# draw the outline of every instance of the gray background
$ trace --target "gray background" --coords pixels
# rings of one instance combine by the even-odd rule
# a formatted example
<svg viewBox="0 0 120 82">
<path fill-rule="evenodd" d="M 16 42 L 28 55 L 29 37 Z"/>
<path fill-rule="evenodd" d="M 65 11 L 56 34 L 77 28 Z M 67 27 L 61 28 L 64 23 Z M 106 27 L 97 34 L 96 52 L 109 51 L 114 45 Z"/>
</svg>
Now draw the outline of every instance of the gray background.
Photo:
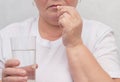
<svg viewBox="0 0 120 82">
<path fill-rule="evenodd" d="M 85 18 L 92 19 L 102 22 L 112 27 L 115 32 L 115 36 L 117 40 L 117 43 L 120 50 L 120 0 L 81 0 L 81 3 L 79 0 L 78 9 L 80 13 L 82 17 L 83 15 Z M 5 26 L 11 24 L 9 23 L 18 22 L 28 18 L 32 16 L 37 16 L 38 13 L 36 8 L 34 4 L 33 5 L 33 0 L 0 0 L 0 29 L 4 28 Z"/>
</svg>

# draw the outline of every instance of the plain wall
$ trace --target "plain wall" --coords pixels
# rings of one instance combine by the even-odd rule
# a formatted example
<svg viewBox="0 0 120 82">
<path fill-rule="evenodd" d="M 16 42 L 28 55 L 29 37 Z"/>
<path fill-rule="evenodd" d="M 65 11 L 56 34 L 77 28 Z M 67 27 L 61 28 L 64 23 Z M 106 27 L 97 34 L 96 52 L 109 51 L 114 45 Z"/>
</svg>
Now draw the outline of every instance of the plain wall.
<svg viewBox="0 0 120 82">
<path fill-rule="evenodd" d="M 120 50 L 120 0 L 81 0 L 81 2 L 79 1 L 78 5 L 78 9 L 82 17 L 83 15 L 85 18 L 97 20 L 106 24 L 113 28 L 113 29 L 115 32 L 115 36 L 117 40 L 117 43 Z M 0 0 L 0 29 L 4 28 L 7 25 L 14 22 L 18 22 L 28 18 L 32 16 L 38 15 L 37 10 L 34 4 L 33 5 L 33 0 Z"/>
</svg>

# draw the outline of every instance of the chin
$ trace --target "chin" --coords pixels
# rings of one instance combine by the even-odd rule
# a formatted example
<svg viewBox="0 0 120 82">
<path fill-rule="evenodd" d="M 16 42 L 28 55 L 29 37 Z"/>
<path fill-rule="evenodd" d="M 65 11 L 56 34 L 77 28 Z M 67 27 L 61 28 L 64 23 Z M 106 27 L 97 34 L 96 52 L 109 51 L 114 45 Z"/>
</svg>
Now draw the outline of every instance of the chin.
<svg viewBox="0 0 120 82">
<path fill-rule="evenodd" d="M 48 21 L 49 25 L 56 27 L 59 27 L 59 25 L 57 21 L 49 21 L 49 23 Z"/>
<path fill-rule="evenodd" d="M 55 26 L 58 26 L 58 18 L 56 14 L 54 15 L 49 15 L 46 20 L 47 20 L 48 23 Z"/>
</svg>

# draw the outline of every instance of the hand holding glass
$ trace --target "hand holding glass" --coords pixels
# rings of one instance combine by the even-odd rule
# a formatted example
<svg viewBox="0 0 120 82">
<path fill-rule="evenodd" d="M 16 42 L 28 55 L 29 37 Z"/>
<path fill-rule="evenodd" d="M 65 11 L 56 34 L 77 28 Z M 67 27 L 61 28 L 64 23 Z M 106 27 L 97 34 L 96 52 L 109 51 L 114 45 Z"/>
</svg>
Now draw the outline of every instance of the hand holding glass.
<svg viewBox="0 0 120 82">
<path fill-rule="evenodd" d="M 18 67 L 25 68 L 26 69 L 28 76 L 28 81 L 26 82 L 35 82 L 35 70 L 34 73 L 31 74 L 31 73 L 28 68 L 29 66 L 34 66 L 34 65 L 36 62 L 36 37 L 34 36 L 29 36 L 27 37 L 12 37 L 10 41 L 11 41 L 12 56 L 20 61 L 20 66 Z M 24 67 L 28 67 L 26 68 Z"/>
</svg>

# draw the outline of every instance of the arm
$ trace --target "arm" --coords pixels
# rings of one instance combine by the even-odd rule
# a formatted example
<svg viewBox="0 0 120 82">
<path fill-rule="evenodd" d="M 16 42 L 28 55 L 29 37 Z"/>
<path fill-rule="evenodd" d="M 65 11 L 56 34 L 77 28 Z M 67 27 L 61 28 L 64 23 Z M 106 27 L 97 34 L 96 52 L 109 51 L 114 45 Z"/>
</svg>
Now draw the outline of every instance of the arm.
<svg viewBox="0 0 120 82">
<path fill-rule="evenodd" d="M 70 69 L 71 72 L 75 82 L 81 82 L 79 81 L 83 82 L 82 81 L 81 79 L 85 80 L 87 82 L 113 82 L 115 81 L 111 78 L 110 77 L 100 66 L 92 55 L 92 53 L 82 44 L 80 44 L 74 47 L 65 48 L 67 49 L 67 54 L 69 63 Z M 82 76 L 81 73 L 81 72 L 83 72 Z"/>
<path fill-rule="evenodd" d="M 120 82 L 120 78 L 117 79 L 116 77 L 114 80 L 113 78 L 114 82 Z"/>
<path fill-rule="evenodd" d="M 73 82 L 116 82 L 120 81 L 120 79 L 112 79 L 101 67 L 96 60 L 93 55 L 87 48 L 83 43 L 80 35 L 82 30 L 82 21 L 80 17 L 75 9 L 67 6 L 61 6 L 63 7 L 58 7 L 58 14 L 60 15 L 59 20 L 60 21 L 58 21 L 60 25 L 63 29 L 63 34 L 62 36 L 63 40 L 63 44 L 64 44 L 66 48 L 67 54 L 69 65 L 69 66 L 73 80 L 75 81 Z"/>
</svg>

